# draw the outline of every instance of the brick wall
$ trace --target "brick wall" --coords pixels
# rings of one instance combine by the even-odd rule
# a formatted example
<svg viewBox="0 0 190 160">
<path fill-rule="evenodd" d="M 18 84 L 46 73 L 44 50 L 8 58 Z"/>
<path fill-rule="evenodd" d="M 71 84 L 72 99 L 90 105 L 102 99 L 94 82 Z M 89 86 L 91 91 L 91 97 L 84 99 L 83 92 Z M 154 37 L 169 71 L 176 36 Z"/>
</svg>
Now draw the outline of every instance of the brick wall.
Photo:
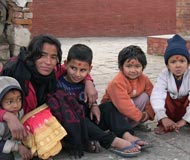
<svg viewBox="0 0 190 160">
<path fill-rule="evenodd" d="M 152 38 L 152 36 L 148 36 L 147 39 L 147 52 L 148 54 L 157 55 L 164 55 L 165 50 L 167 46 L 167 42 L 168 38 L 171 38 L 172 36 L 173 35 L 169 35 L 167 36 L 161 36 L 157 37 L 153 36 Z"/>
<path fill-rule="evenodd" d="M 59 37 L 68 37 L 101 36 L 141 36 L 163 34 L 168 34 L 175 33 L 176 27 L 176 0 L 133 0 L 66 0 L 33 0 L 33 22 L 32 35 L 36 35 L 42 33 L 50 33 L 55 35 Z"/>
<path fill-rule="evenodd" d="M 190 0 L 177 0 L 176 7 L 176 27 L 177 33 L 180 33 L 184 35 L 190 35 Z"/>
<path fill-rule="evenodd" d="M 180 34 L 183 38 L 187 40 L 187 47 L 190 53 L 190 42 L 189 38 L 190 32 L 190 0 L 177 0 L 176 3 L 176 33 Z M 168 38 L 170 38 L 174 35 L 163 35 L 161 36 L 153 36 L 147 37 L 147 52 L 148 54 L 159 55 L 164 55 L 166 47 L 167 47 L 167 42 Z"/>
<path fill-rule="evenodd" d="M 164 55 L 165 51 L 166 48 L 168 44 L 167 45 L 167 41 L 168 39 L 173 37 L 173 35 L 163 35 L 161 36 L 148 36 L 147 39 L 147 52 L 148 54 L 157 55 Z M 186 45 L 190 53 L 190 42 L 189 38 L 187 38 L 183 36 L 182 37 L 187 41 Z"/>
<path fill-rule="evenodd" d="M 32 20 L 33 16 L 32 9 L 32 4 L 33 0 L 27 0 L 23 1 L 24 3 L 20 6 L 17 4 L 21 4 L 17 2 L 19 1 L 7 0 L 6 0 L 7 4 L 8 16 L 6 22 L 6 28 L 5 30 L 7 38 L 9 43 L 10 53 L 11 56 L 14 56 L 18 54 L 21 46 L 27 46 L 30 40 L 31 33 L 30 30 L 32 26 Z"/>
</svg>

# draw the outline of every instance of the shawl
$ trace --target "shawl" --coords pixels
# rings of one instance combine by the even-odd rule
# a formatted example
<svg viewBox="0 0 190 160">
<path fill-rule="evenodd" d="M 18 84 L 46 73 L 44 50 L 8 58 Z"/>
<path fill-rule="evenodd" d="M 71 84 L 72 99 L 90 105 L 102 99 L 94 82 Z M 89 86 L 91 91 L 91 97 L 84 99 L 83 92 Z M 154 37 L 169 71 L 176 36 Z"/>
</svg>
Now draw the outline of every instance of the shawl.
<svg viewBox="0 0 190 160">
<path fill-rule="evenodd" d="M 33 155 L 37 154 L 39 158 L 46 159 L 57 154 L 61 151 L 62 147 L 60 140 L 67 135 L 66 131 L 65 130 L 51 113 L 50 110 L 46 104 L 42 104 L 44 105 L 38 107 L 32 111 L 26 114 L 21 120 L 25 128 L 28 135 L 26 139 L 23 141 L 24 145 L 31 149 L 31 151 Z"/>
<path fill-rule="evenodd" d="M 83 150 L 84 146 L 83 146 L 88 140 L 88 133 L 85 121 L 85 114 L 83 106 L 72 96 L 67 94 L 64 90 L 60 89 L 57 89 L 56 93 L 48 94 L 47 99 L 47 103 L 52 113 L 64 127 L 68 134 L 64 139 L 65 144 L 66 142 L 67 148 L 71 151 L 76 150 L 76 152 L 80 152 L 79 154 L 83 155 Z"/>
</svg>

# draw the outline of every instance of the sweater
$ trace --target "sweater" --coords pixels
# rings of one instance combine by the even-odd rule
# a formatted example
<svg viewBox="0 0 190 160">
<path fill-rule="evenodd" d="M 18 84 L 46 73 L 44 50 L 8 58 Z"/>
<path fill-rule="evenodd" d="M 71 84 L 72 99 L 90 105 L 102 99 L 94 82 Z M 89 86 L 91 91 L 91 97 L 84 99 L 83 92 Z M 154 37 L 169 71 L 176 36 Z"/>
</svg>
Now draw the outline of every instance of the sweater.
<svg viewBox="0 0 190 160">
<path fill-rule="evenodd" d="M 142 113 L 135 105 L 131 99 L 137 97 L 144 92 L 148 94 L 150 96 L 153 86 L 151 82 L 148 77 L 143 74 L 138 77 L 138 78 L 132 80 L 128 79 L 121 71 L 110 81 L 108 85 L 101 101 L 101 103 L 108 102 L 106 101 L 111 101 L 118 110 L 121 113 L 131 119 L 137 122 L 139 122 L 140 121 L 142 117 Z M 154 113 L 150 103 L 147 103 L 146 108 L 145 106 L 145 110 L 149 115 L 151 120 L 152 119 L 154 118 Z"/>
</svg>

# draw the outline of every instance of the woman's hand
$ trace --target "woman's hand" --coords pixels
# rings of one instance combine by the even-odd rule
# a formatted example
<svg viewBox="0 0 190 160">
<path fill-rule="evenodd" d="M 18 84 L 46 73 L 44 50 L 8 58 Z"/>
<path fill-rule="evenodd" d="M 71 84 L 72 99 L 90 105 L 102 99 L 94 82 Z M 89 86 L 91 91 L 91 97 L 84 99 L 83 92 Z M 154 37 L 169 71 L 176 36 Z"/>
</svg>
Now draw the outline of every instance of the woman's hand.
<svg viewBox="0 0 190 160">
<path fill-rule="evenodd" d="M 3 116 L 3 120 L 6 121 L 9 128 L 11 132 L 13 138 L 19 140 L 23 140 L 25 139 L 27 135 L 23 125 L 20 122 L 16 116 L 17 115 L 12 114 L 14 113 L 6 112 Z"/>
<path fill-rule="evenodd" d="M 95 101 L 96 103 L 97 98 L 98 100 L 98 95 L 97 91 L 94 86 L 93 82 L 90 80 L 85 80 L 85 102 L 88 102 L 90 107 Z"/>
</svg>

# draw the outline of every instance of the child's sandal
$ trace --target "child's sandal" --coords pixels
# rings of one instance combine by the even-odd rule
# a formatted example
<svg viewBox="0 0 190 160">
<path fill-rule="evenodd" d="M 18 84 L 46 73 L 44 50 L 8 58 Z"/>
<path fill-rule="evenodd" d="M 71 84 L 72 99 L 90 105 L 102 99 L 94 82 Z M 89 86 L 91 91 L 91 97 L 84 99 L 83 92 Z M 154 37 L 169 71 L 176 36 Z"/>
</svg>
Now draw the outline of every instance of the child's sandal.
<svg viewBox="0 0 190 160">
<path fill-rule="evenodd" d="M 97 153 L 101 152 L 101 147 L 98 141 L 91 141 L 87 142 L 87 144 L 85 146 L 85 151 L 88 152 L 93 153 Z"/>
</svg>

